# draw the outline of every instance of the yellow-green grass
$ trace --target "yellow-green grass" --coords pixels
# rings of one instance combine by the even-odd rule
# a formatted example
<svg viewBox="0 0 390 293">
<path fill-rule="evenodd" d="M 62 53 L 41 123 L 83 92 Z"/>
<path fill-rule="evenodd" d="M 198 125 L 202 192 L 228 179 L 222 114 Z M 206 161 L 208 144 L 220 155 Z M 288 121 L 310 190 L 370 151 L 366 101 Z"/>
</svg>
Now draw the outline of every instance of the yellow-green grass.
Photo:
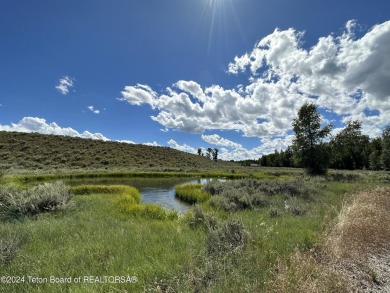
<svg viewBox="0 0 390 293">
<path fill-rule="evenodd" d="M 169 219 L 173 220 L 178 218 L 177 212 L 173 211 L 169 211 L 165 209 L 160 205 L 148 203 L 149 204 L 141 204 L 141 196 L 139 192 L 136 188 L 130 186 L 120 185 L 80 185 L 76 186 L 72 186 L 71 189 L 72 193 L 78 195 L 103 194 L 112 195 L 115 206 L 119 208 L 123 212 L 129 215 L 132 215 L 136 217 L 142 217 L 152 219 L 160 220 Z"/>
<path fill-rule="evenodd" d="M 206 193 L 201 190 L 202 185 L 200 184 L 183 184 L 185 185 L 176 186 L 175 189 L 175 196 L 182 201 L 186 202 L 191 204 L 204 202 L 210 198 L 210 194 Z"/>
</svg>

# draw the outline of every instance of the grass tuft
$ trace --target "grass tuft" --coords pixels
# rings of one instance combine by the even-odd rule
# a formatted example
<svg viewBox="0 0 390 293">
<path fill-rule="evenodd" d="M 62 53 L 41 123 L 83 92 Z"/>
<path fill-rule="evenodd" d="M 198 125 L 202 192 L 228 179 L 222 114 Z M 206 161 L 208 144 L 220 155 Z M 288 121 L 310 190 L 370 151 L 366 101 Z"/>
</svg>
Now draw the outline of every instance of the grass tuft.
<svg viewBox="0 0 390 293">
<path fill-rule="evenodd" d="M 183 201 L 191 204 L 204 202 L 208 200 L 210 198 L 210 194 L 206 193 L 207 192 L 202 191 L 202 184 L 184 184 L 186 185 L 181 185 L 176 187 L 175 190 L 175 196 L 179 199 Z"/>
</svg>

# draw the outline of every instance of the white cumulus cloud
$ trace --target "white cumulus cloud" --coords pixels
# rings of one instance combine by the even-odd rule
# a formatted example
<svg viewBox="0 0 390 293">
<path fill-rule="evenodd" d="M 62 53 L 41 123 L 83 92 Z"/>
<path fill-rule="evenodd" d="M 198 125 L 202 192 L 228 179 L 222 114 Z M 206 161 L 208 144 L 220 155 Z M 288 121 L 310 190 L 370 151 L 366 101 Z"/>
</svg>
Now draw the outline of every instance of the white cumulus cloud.
<svg viewBox="0 0 390 293">
<path fill-rule="evenodd" d="M 73 87 L 74 85 L 74 78 L 72 78 L 68 76 L 64 76 L 60 79 L 59 79 L 58 83 L 55 87 L 61 94 L 66 95 L 69 93 L 69 89 Z"/>
<path fill-rule="evenodd" d="M 154 107 L 154 102 L 157 96 L 157 93 L 152 90 L 149 86 L 140 84 L 135 85 L 137 86 L 126 86 L 124 90 L 121 92 L 122 96 L 122 99 L 119 99 L 125 101 L 133 105 L 140 105 L 146 103 Z"/>
<path fill-rule="evenodd" d="M 365 133 L 372 135 L 379 133 L 381 128 L 390 120 L 390 53 L 390 21 L 375 25 L 361 37 L 357 38 L 354 31 L 356 25 L 355 21 L 347 21 L 344 32 L 339 35 L 331 34 L 321 37 L 311 48 L 304 48 L 304 33 L 291 28 L 286 30 L 277 29 L 257 42 L 252 51 L 236 57 L 227 70 L 232 74 L 238 74 L 249 69 L 250 77 L 246 85 L 240 85 L 232 89 L 227 89 L 217 85 L 205 88 L 194 81 L 180 80 L 159 94 L 146 85 L 126 86 L 122 92 L 122 99 L 133 105 L 147 104 L 158 113 L 150 118 L 167 128 L 188 132 L 202 133 L 206 130 L 231 130 L 241 132 L 244 136 L 264 138 L 285 137 L 298 110 L 306 102 L 314 102 L 320 107 L 325 108 L 347 119 L 361 119 Z M 366 115 L 367 111 L 377 110 L 374 115 Z"/>
<path fill-rule="evenodd" d="M 151 146 L 161 146 L 155 141 L 151 142 L 143 143 L 144 145 Z"/>
<path fill-rule="evenodd" d="M 214 135 L 201 135 L 201 137 L 204 141 L 214 145 L 221 146 L 223 146 L 237 149 L 238 148 L 242 148 L 242 145 L 227 139 L 223 138 L 216 134 L 212 134 Z"/>
<path fill-rule="evenodd" d="M 186 144 L 181 145 L 174 140 L 172 139 L 168 141 L 168 144 L 171 148 L 186 152 L 194 154 L 197 152 L 197 149 Z"/>
<path fill-rule="evenodd" d="M 69 127 L 65 128 L 61 127 L 54 122 L 48 124 L 45 119 L 36 117 L 24 117 L 17 123 L 11 123 L 11 125 L 0 125 L 0 130 L 5 131 L 10 131 L 32 133 L 37 133 L 55 135 L 59 135 L 84 138 L 108 141 L 109 139 L 104 136 L 100 133 L 92 133 L 88 131 L 85 131 L 81 133 Z"/>
</svg>

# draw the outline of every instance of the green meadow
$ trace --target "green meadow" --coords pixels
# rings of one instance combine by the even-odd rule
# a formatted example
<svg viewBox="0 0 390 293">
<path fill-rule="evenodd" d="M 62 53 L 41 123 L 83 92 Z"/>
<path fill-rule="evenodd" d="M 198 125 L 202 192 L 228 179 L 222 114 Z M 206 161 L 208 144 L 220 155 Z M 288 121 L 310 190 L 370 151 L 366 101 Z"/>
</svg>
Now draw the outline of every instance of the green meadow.
<svg viewBox="0 0 390 293">
<path fill-rule="evenodd" d="M 327 176 L 307 177 L 301 169 L 241 167 L 232 163 L 207 161 L 204 167 L 197 170 L 181 165 L 182 171 L 162 171 L 159 166 L 149 171 L 143 170 L 141 164 L 137 170 L 126 170 L 124 166 L 94 171 L 92 166 L 83 170 L 69 166 L 58 169 L 53 164 L 39 172 L 33 172 L 27 163 L 19 168 L 11 161 L 3 163 L 0 190 L 0 292 L 312 292 L 301 290 L 302 279 L 316 283 L 316 292 L 348 292 L 348 287 L 338 273 L 324 270 L 295 269 L 296 256 L 317 256 L 323 253 L 328 233 L 342 209 L 356 192 L 389 185 L 390 178 L 387 172 L 361 171 L 330 171 Z M 106 177 L 117 178 L 136 176 L 143 177 L 174 176 L 231 178 L 223 181 L 214 181 L 204 184 L 176 186 L 176 198 L 193 205 L 187 213 L 181 214 L 154 204 L 142 204 L 140 192 L 135 187 L 120 185 L 67 185 L 62 180 L 68 179 Z M 187 160 L 195 159 L 194 164 L 204 159 L 195 155 Z"/>
</svg>

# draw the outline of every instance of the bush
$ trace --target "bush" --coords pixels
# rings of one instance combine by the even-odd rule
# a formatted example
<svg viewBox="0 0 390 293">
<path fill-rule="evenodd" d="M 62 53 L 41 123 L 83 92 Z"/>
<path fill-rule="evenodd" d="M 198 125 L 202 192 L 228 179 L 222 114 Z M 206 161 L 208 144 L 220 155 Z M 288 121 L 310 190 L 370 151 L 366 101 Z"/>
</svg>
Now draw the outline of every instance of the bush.
<svg viewBox="0 0 390 293">
<path fill-rule="evenodd" d="M 214 230 L 212 229 L 209 230 L 209 234 L 206 242 L 207 252 L 209 256 L 220 256 L 227 253 L 232 253 L 244 246 L 247 240 L 247 233 L 244 228 L 243 224 L 237 220 L 231 220 L 226 223 L 222 225 L 217 229 Z"/>
<path fill-rule="evenodd" d="M 24 215 L 31 214 L 31 215 L 35 214 L 63 209 L 67 207 L 71 198 L 71 195 L 67 186 L 62 181 L 58 181 L 53 183 L 46 183 L 24 190 L 22 190 L 14 186 L 8 187 L 0 186 L 0 201 L 1 205 L 6 212 L 10 214 Z"/>
<path fill-rule="evenodd" d="M 193 210 L 192 212 L 188 213 L 188 223 L 191 228 L 196 228 L 202 226 L 203 226 L 209 229 L 214 229 L 217 225 L 217 218 L 203 211 L 203 210 L 200 206 L 196 205 Z"/>
<path fill-rule="evenodd" d="M 0 232 L 0 263 L 4 265 L 8 265 L 15 256 L 17 252 L 24 243 L 26 242 L 27 238 L 27 234 L 23 233 L 18 232 L 20 231 L 3 232 L 4 231 Z"/>
<path fill-rule="evenodd" d="M 271 208 L 269 211 L 269 216 L 272 218 L 280 217 L 282 214 L 282 213 L 279 209 L 275 208 Z"/>
<path fill-rule="evenodd" d="M 243 179 L 241 180 L 223 182 L 212 182 L 205 185 L 203 189 L 213 195 L 210 200 L 210 205 L 216 208 L 219 208 L 229 212 L 248 209 L 264 208 L 270 205 L 270 196 L 281 195 L 292 197 L 299 197 L 307 200 L 311 200 L 311 195 L 314 191 L 314 187 L 318 181 L 310 179 L 310 182 L 302 179 L 294 180 L 265 180 Z"/>
<path fill-rule="evenodd" d="M 183 201 L 191 204 L 203 202 L 209 199 L 211 195 L 201 190 L 202 185 L 200 184 L 184 184 L 186 185 L 177 186 L 175 189 L 175 196 L 181 200 Z"/>
<path fill-rule="evenodd" d="M 218 181 L 214 181 L 206 183 L 202 187 L 202 191 L 206 192 L 207 193 L 213 195 L 217 195 L 221 193 L 223 189 L 223 184 L 225 183 Z"/>
<path fill-rule="evenodd" d="M 359 174 L 351 174 L 338 172 L 336 173 L 330 173 L 326 176 L 327 180 L 331 181 L 342 182 L 352 182 L 357 181 L 362 178 L 361 177 Z"/>
<path fill-rule="evenodd" d="M 285 209 L 290 212 L 294 215 L 299 216 L 305 215 L 307 211 L 306 207 L 304 207 L 303 203 L 302 203 L 297 200 L 291 199 L 285 201 Z"/>
</svg>

